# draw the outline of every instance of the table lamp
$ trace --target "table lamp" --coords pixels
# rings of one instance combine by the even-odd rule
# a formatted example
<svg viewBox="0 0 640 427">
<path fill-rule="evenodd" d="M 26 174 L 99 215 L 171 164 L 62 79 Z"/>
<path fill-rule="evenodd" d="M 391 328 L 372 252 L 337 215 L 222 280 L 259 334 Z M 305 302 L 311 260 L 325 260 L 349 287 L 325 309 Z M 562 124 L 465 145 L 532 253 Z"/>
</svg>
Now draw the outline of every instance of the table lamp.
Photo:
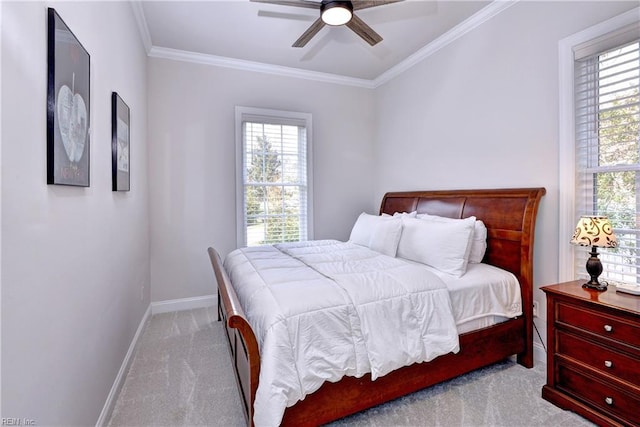
<svg viewBox="0 0 640 427">
<path fill-rule="evenodd" d="M 607 216 L 581 216 L 577 223 L 575 231 L 570 243 L 582 246 L 591 246 L 590 258 L 587 260 L 586 269 L 591 279 L 586 283 L 582 285 L 585 288 L 603 291 L 607 290 L 607 284 L 598 282 L 598 276 L 602 273 L 603 269 L 601 262 L 598 257 L 597 247 L 606 248 L 618 247 L 617 239 L 613 232 L 611 223 Z"/>
</svg>

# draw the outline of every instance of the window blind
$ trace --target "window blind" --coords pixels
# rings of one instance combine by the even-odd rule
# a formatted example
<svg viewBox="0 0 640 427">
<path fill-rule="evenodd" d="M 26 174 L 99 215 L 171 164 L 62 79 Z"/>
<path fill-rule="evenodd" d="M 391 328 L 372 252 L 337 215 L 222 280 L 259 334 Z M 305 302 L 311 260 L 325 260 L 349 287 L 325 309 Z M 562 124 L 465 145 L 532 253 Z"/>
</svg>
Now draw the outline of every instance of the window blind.
<svg viewBox="0 0 640 427">
<path fill-rule="evenodd" d="M 576 60 L 574 73 L 575 77 L 576 171 L 576 215 L 606 215 L 611 219 L 619 244 L 619 248 L 599 250 L 604 269 L 602 277 L 611 282 L 640 283 L 640 104 L 639 100 L 640 80 L 640 52 L 638 39 L 635 33 L 635 39 L 622 44 Z M 590 248 L 577 247 L 575 253 L 576 277 L 587 277 L 584 267 Z M 592 43 L 590 49 L 595 50 Z"/>
<path fill-rule="evenodd" d="M 244 115 L 242 122 L 243 217 L 244 225 L 245 246 L 250 246 L 283 242 L 307 240 L 308 216 L 307 132 L 305 120 Z"/>
</svg>

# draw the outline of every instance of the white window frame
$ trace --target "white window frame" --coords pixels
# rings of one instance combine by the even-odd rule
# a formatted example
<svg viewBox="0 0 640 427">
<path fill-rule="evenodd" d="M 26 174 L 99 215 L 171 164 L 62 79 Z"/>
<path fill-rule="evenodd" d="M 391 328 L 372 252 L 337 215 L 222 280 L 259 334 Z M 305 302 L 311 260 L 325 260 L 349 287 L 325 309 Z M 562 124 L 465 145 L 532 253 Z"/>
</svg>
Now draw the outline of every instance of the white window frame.
<svg viewBox="0 0 640 427">
<path fill-rule="evenodd" d="M 569 242 L 575 228 L 575 177 L 576 173 L 575 144 L 575 124 L 574 85 L 574 51 L 577 47 L 597 38 L 635 23 L 640 22 L 640 6 L 561 40 L 559 44 L 559 181 L 559 268 L 558 275 L 559 281 L 569 281 L 575 279 L 575 249 Z"/>
<path fill-rule="evenodd" d="M 236 165 L 236 201 L 237 247 L 246 247 L 246 228 L 244 212 L 244 178 L 243 173 L 244 169 L 243 134 L 243 121 L 247 118 L 262 118 L 266 120 L 272 119 L 277 122 L 285 122 L 289 120 L 305 123 L 306 130 L 307 158 L 306 170 L 307 176 L 307 210 L 306 214 L 307 224 L 307 240 L 313 240 L 313 184 L 312 179 L 313 175 L 312 146 L 312 115 L 308 113 L 295 112 L 279 110 L 249 107 L 239 106 L 235 106 L 235 115 Z"/>
</svg>

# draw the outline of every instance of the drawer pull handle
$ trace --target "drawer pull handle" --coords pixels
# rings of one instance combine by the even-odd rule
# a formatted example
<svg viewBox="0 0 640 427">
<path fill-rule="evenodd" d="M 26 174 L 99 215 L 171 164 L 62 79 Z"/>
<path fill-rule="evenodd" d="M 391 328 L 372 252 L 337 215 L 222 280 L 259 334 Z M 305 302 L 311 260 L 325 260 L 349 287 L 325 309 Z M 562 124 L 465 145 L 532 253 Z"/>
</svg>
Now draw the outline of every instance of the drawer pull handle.
<svg viewBox="0 0 640 427">
<path fill-rule="evenodd" d="M 605 399 L 605 403 L 609 405 L 613 405 L 613 398 L 609 397 L 606 397 Z"/>
<path fill-rule="evenodd" d="M 605 367 L 610 368 L 612 368 L 613 364 L 612 361 L 606 360 L 604 363 Z"/>
<path fill-rule="evenodd" d="M 607 332 L 611 332 L 613 331 L 613 327 L 610 325 L 604 325 L 604 330 Z"/>
</svg>

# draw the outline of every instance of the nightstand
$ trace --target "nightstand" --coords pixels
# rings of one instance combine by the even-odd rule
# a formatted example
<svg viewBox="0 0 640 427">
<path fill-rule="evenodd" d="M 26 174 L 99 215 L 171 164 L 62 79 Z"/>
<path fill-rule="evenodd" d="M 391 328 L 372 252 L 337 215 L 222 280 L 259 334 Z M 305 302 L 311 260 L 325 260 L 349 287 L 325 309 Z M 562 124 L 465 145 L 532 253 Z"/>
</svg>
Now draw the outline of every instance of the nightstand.
<svg viewBox="0 0 640 427">
<path fill-rule="evenodd" d="M 640 297 L 616 292 L 613 285 L 604 293 L 580 287 L 585 279 L 542 287 L 547 296 L 547 383 L 542 390 L 542 397 L 561 408 L 571 410 L 600 425 L 621 425 L 640 426 Z"/>
</svg>

